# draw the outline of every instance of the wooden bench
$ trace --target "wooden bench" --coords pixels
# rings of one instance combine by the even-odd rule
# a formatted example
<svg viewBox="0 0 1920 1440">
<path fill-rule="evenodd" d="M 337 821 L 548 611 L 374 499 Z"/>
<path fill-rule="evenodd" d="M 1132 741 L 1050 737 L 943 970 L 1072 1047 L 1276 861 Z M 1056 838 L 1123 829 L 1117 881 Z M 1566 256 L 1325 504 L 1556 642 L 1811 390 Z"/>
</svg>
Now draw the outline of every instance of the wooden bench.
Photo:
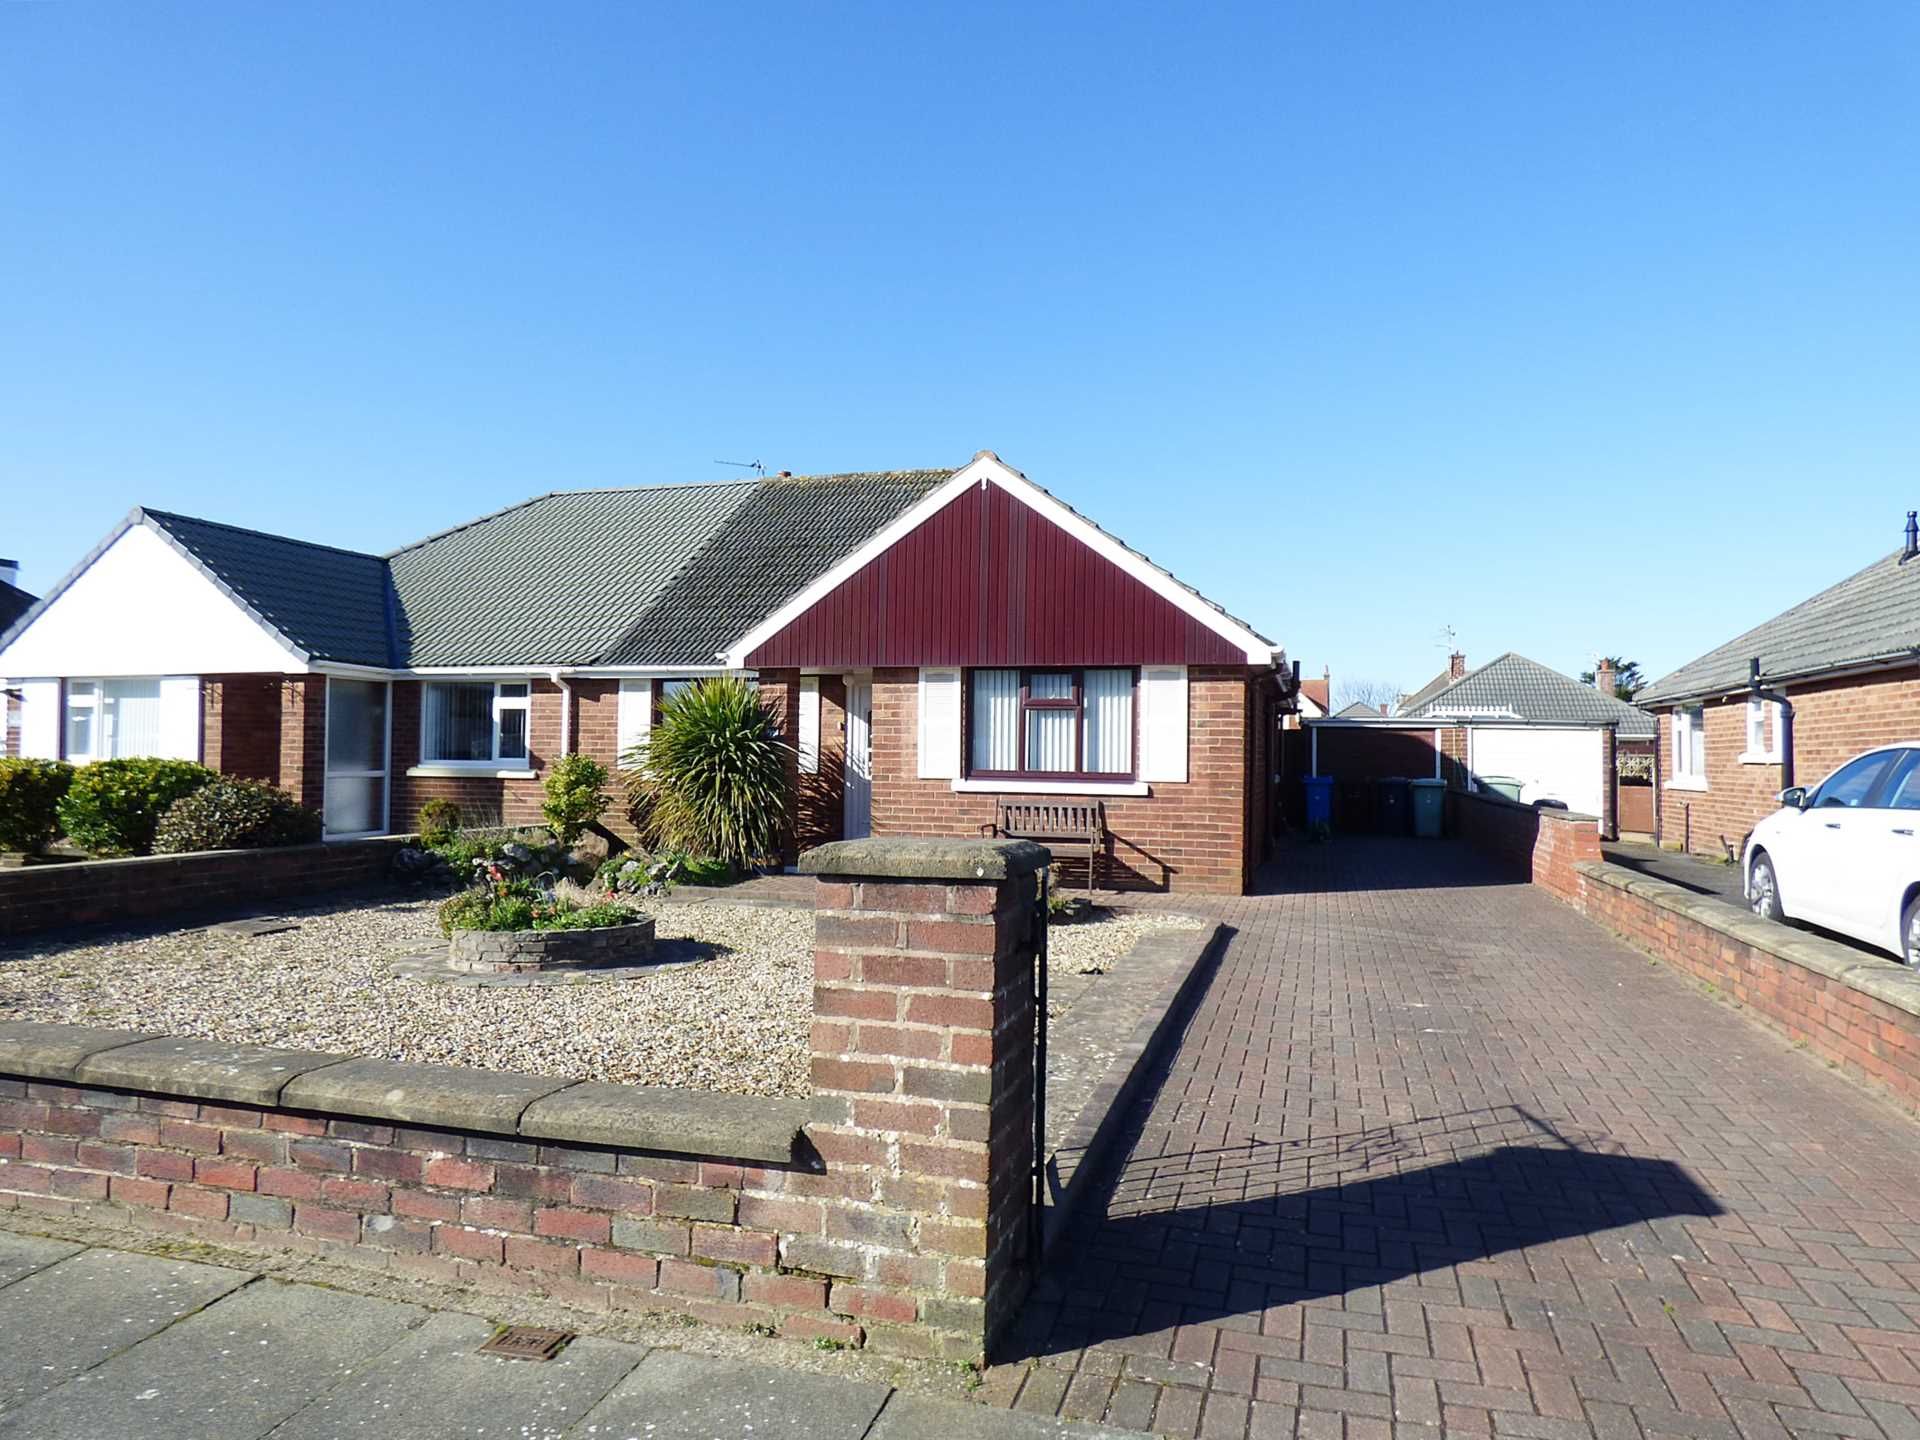
<svg viewBox="0 0 1920 1440">
<path fill-rule="evenodd" d="M 990 836 L 1034 841 L 1051 844 L 1086 844 L 1088 859 L 1088 894 L 1094 890 L 1097 858 L 1106 847 L 1108 836 L 1103 803 L 1065 803 L 997 801 L 995 819 L 991 825 L 982 827 Z"/>
</svg>

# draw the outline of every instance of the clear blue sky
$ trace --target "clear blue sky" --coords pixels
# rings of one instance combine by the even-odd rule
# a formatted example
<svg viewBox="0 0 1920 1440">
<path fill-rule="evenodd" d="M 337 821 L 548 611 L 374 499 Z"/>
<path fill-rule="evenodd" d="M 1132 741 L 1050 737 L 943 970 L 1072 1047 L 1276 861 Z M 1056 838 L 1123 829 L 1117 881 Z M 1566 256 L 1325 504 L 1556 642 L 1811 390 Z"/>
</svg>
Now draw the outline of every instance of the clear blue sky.
<svg viewBox="0 0 1920 1440">
<path fill-rule="evenodd" d="M 987 446 L 1284 643 L 1306 668 L 1417 685 L 1441 666 L 1443 625 L 1477 662 L 1509 648 L 1572 672 L 1609 650 L 1667 669 L 1892 549 L 1920 490 L 1920 6 L 1546 4 L 1186 6 L 0 5 L 0 546 L 44 589 L 136 502 L 376 550 L 548 489 L 725 478 L 716 457 L 803 471 L 957 464 Z"/>
</svg>

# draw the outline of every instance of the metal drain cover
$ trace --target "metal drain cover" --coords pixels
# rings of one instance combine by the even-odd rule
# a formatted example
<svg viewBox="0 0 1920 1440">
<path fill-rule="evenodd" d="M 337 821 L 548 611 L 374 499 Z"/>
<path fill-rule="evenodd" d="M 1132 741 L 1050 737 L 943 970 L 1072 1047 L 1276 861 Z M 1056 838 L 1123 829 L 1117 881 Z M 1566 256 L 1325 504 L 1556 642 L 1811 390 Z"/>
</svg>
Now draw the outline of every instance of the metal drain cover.
<svg viewBox="0 0 1920 1440">
<path fill-rule="evenodd" d="M 572 1332 L 529 1326 L 508 1326 L 498 1330 L 476 1353 L 507 1358 L 544 1361 L 554 1358 L 576 1335 Z"/>
</svg>

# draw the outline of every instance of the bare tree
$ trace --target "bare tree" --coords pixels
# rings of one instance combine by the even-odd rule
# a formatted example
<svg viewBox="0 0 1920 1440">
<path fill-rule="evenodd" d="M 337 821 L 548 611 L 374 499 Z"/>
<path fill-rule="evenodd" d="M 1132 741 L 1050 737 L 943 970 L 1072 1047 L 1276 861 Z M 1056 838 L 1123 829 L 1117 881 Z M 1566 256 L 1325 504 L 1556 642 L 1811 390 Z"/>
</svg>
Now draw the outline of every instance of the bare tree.
<svg viewBox="0 0 1920 1440">
<path fill-rule="evenodd" d="M 1405 692 L 1403 687 L 1394 682 L 1362 679 L 1343 679 L 1336 682 L 1333 699 L 1333 706 L 1335 713 L 1359 702 L 1376 711 L 1383 705 L 1391 709 Z"/>
</svg>

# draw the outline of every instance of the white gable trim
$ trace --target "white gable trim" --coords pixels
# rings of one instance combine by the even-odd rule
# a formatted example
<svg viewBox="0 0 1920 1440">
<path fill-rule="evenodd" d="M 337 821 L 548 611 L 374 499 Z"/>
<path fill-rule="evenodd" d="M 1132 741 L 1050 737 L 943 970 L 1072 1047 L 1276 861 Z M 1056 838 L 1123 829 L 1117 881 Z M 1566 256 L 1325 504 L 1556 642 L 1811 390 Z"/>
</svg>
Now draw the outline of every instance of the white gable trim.
<svg viewBox="0 0 1920 1440">
<path fill-rule="evenodd" d="M 271 671 L 302 674 L 310 669 L 310 656 L 250 606 L 163 527 L 136 509 L 10 631 L 0 652 L 0 673 L 15 677 L 144 675 Z"/>
<path fill-rule="evenodd" d="M 746 666 L 746 656 L 972 486 L 994 484 L 1021 501 L 1178 608 L 1245 652 L 1249 664 L 1272 664 L 1279 650 L 1222 612 L 990 454 L 983 454 L 894 520 L 723 651 L 716 657 L 733 668 Z"/>
<path fill-rule="evenodd" d="M 276 668 L 295 675 L 306 671 L 312 658 L 261 613 L 249 605 L 182 543 L 140 509 L 134 509 L 70 571 L 2 638 L 7 646 L 0 650 L 0 673 L 16 676 L 89 676 L 122 670 L 105 670 L 81 657 L 51 667 L 33 653 L 33 633 L 40 622 L 54 613 L 68 593 L 116 546 L 136 529 L 151 535 L 185 561 L 264 637 L 275 652 Z M 149 665 L 143 674 L 175 671 L 181 666 Z M 259 655 L 254 656 L 255 664 L 234 664 L 231 670 L 257 670 Z M 204 666 L 204 674 L 216 674 L 215 666 Z"/>
</svg>

